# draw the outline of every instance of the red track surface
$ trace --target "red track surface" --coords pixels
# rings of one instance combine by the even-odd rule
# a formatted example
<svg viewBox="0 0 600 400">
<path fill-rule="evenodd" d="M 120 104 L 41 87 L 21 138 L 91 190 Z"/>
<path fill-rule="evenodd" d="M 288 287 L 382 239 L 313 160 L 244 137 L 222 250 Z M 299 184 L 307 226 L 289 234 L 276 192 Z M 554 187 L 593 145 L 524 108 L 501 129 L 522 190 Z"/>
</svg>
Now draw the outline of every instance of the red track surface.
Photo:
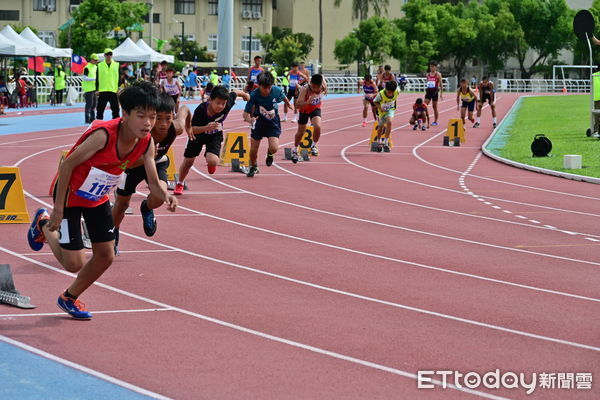
<svg viewBox="0 0 600 400">
<path fill-rule="evenodd" d="M 440 146 L 447 119 L 456 117 L 455 97 L 449 93 L 441 104 L 440 126 L 421 133 L 404 126 L 415 94 L 399 97 L 392 154 L 370 153 L 366 141 L 371 128 L 361 128 L 360 98 L 331 99 L 325 103 L 321 156 L 295 166 L 278 154 L 275 167 L 264 167 L 264 145 L 260 157 L 261 173 L 252 180 L 221 167 L 213 177 L 205 175 L 204 161 L 199 158 L 187 181 L 191 190 L 179 198 L 181 207 L 175 215 L 158 210 L 159 231 L 152 239 L 144 236 L 138 208 L 143 196 L 134 197 L 135 216 L 127 216 L 121 230 L 121 254 L 106 274 L 82 298 L 95 315 L 92 322 L 76 322 L 61 314 L 5 317 L 0 326 L 1 334 L 170 398 L 369 398 L 465 398 L 486 395 L 539 399 L 598 398 L 600 331 L 598 186 L 518 170 L 480 156 L 480 146 L 491 132 L 490 110 L 484 109 L 482 129 L 467 128 L 467 144 L 457 149 Z M 413 376 L 419 370 L 452 370 L 483 373 L 496 370 L 529 373 L 592 372 L 595 390 L 537 389 L 531 397 L 522 389 L 480 390 L 471 394 L 451 389 L 419 389 Z M 73 129 L 0 137 L 5 165 L 19 164 L 31 214 L 43 202 L 51 202 L 46 193 L 61 150 L 72 146 L 82 129 Z M 53 300 L 71 281 L 48 252 L 32 255 L 25 239 L 26 226 L 2 226 L 2 261 L 11 264 L 19 290 L 31 296 L 38 308 L 30 313 L 58 313 Z M 501 120 L 517 96 L 501 93 L 496 105 Z M 229 129 L 246 131 L 238 110 L 226 121 Z M 287 124 L 280 143 L 292 141 L 295 125 Z M 180 161 L 185 144 L 184 139 L 175 142 L 175 153 Z M 2 307 L 1 314 L 21 314 L 20 310 Z"/>
</svg>

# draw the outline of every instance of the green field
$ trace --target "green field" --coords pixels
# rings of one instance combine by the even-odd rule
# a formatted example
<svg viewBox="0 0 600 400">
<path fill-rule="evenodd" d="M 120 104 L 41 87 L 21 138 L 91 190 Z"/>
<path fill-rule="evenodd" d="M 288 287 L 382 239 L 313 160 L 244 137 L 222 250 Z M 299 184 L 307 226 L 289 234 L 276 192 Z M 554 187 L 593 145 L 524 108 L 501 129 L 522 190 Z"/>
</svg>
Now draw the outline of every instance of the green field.
<svg viewBox="0 0 600 400">
<path fill-rule="evenodd" d="M 502 157 L 525 164 L 548 169 L 595 177 L 600 177 L 600 139 L 586 137 L 585 132 L 589 128 L 590 114 L 589 95 L 559 95 L 555 96 L 526 97 L 521 99 L 520 106 L 502 123 L 498 132 L 492 141 L 488 144 L 487 149 Z M 552 150 L 549 157 L 532 157 L 531 144 L 536 134 L 544 134 L 552 141 Z M 563 169 L 563 158 L 564 154 L 575 154 L 582 155 L 583 169 Z"/>
</svg>

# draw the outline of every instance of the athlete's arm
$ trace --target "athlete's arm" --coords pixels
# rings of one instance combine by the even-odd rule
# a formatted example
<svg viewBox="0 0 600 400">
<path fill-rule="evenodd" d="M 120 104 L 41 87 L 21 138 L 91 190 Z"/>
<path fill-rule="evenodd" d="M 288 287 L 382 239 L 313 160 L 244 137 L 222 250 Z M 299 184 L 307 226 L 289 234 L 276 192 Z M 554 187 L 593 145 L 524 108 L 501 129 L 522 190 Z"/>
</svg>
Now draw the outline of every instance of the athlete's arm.
<svg viewBox="0 0 600 400">
<path fill-rule="evenodd" d="M 308 99 L 306 99 L 306 93 L 308 89 L 308 86 L 303 86 L 299 88 L 298 96 L 295 101 L 295 105 L 296 109 L 308 103 Z"/>
<path fill-rule="evenodd" d="M 441 101 L 443 98 L 443 80 L 442 76 L 440 72 L 438 72 L 439 79 L 440 83 L 440 88 L 439 97 Z"/>
<path fill-rule="evenodd" d="M 457 91 L 456 102 L 457 106 L 457 110 L 459 109 L 460 91 L 461 93 L 460 87 Z"/>
<path fill-rule="evenodd" d="M 236 94 L 239 98 L 240 97 L 246 101 L 249 101 L 251 95 L 243 91 L 235 89 L 233 89 L 232 92 Z"/>
<path fill-rule="evenodd" d="M 495 102 L 495 88 L 493 82 L 490 81 L 490 96 L 491 104 L 494 104 Z"/>
<path fill-rule="evenodd" d="M 187 106 L 183 105 L 184 106 L 180 106 L 179 110 L 173 122 L 175 128 L 176 136 L 178 136 L 185 132 L 189 134 L 192 130 L 191 121 L 192 116 L 191 112 Z"/>
<path fill-rule="evenodd" d="M 108 139 L 108 134 L 105 129 L 100 129 L 91 134 L 63 161 L 59 167 L 56 191 L 56 197 L 53 209 L 48 226 L 51 232 L 59 229 L 63 217 L 65 201 L 69 188 L 69 184 L 71 179 L 72 173 L 75 168 L 89 159 L 96 153 L 105 147 Z"/>
<path fill-rule="evenodd" d="M 173 195 L 169 195 L 165 187 L 161 184 L 157 173 L 155 159 L 155 148 L 153 139 L 152 138 L 150 144 L 147 150 L 143 155 L 144 165 L 148 182 L 150 193 L 167 203 L 167 210 L 174 212 L 177 205 L 177 200 Z"/>
</svg>

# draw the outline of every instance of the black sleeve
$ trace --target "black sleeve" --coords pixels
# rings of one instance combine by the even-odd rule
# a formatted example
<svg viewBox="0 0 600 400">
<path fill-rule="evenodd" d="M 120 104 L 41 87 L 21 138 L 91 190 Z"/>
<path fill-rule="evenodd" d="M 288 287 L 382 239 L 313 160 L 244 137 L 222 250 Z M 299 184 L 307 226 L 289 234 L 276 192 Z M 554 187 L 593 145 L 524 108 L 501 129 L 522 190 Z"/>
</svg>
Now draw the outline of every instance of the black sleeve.
<svg viewBox="0 0 600 400">
<path fill-rule="evenodd" d="M 203 123 L 202 112 L 203 107 L 201 103 L 195 110 L 192 118 L 191 125 L 194 126 L 202 126 L 207 125 Z"/>
<path fill-rule="evenodd" d="M 227 103 L 225 109 L 225 114 L 227 114 L 235 104 L 237 98 L 237 94 L 234 92 L 230 92 L 229 95 Z"/>
</svg>

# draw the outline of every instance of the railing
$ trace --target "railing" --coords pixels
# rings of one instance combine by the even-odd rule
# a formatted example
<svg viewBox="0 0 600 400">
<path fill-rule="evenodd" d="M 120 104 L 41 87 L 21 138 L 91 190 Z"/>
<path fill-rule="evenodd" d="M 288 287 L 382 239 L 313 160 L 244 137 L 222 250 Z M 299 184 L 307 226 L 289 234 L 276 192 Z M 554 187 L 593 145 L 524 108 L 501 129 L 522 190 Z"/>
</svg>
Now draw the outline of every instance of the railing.
<svg viewBox="0 0 600 400">
<path fill-rule="evenodd" d="M 590 80 L 558 79 L 498 79 L 496 83 L 496 91 L 501 92 L 540 93 L 557 93 L 562 92 L 564 87 L 569 93 L 590 93 Z M 329 93 L 357 93 L 360 78 L 355 76 L 325 76 Z M 52 90 L 53 76 L 35 76 L 38 104 L 49 103 Z M 418 77 L 408 77 L 404 91 L 425 92 L 426 79 Z M 74 87 L 79 94 L 77 101 L 83 102 L 83 94 L 81 90 L 82 77 L 78 76 L 66 77 L 67 87 Z M 242 90 L 246 87 L 247 77 L 239 76 L 235 79 L 230 81 L 230 88 Z M 444 78 L 444 91 L 453 90 L 454 77 Z M 10 82 L 7 86 L 10 93 L 14 90 L 15 84 Z M 33 82 L 34 76 L 24 76 L 29 82 Z M 281 87 L 281 79 L 277 77 L 276 84 Z M 184 87 L 184 80 L 180 77 L 180 84 Z M 197 77 L 198 85 L 203 77 Z"/>
</svg>

